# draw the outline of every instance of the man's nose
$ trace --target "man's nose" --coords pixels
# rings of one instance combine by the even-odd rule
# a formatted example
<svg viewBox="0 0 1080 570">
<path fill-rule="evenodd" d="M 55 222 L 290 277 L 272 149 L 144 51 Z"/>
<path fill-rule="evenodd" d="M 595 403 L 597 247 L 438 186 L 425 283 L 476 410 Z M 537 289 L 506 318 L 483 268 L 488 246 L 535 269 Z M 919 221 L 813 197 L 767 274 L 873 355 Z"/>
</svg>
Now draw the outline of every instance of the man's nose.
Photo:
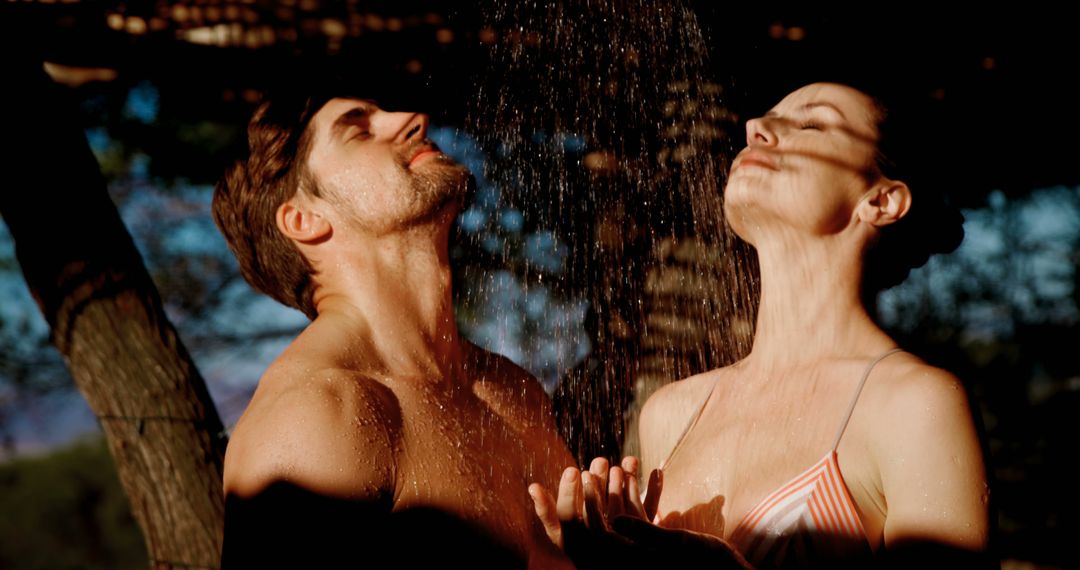
<svg viewBox="0 0 1080 570">
<path fill-rule="evenodd" d="M 426 138 L 429 122 L 429 117 L 422 113 L 390 113 L 395 124 L 394 138 L 394 142 L 399 143 L 407 143 L 417 139 L 422 139 Z"/>
<path fill-rule="evenodd" d="M 746 142 L 748 146 L 775 146 L 777 142 L 777 134 L 775 131 L 775 126 L 770 119 L 762 117 L 753 119 L 747 122 L 746 129 Z"/>
</svg>

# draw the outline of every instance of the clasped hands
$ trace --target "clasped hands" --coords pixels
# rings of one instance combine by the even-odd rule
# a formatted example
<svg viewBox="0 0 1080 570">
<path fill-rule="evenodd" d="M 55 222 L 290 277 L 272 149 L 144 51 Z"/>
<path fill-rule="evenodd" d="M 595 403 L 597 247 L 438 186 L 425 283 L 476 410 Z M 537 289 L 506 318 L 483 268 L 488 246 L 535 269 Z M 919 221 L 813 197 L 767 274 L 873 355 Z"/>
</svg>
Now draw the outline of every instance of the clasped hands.
<svg viewBox="0 0 1080 570">
<path fill-rule="evenodd" d="M 578 568 L 587 569 L 618 565 L 622 568 L 655 568 L 658 563 L 667 566 L 702 563 L 721 568 L 750 568 L 729 544 L 715 536 L 687 530 L 664 528 L 653 524 L 663 484 L 663 473 L 654 469 L 650 474 L 645 497 L 640 496 L 638 480 L 640 463 L 636 457 L 625 457 L 620 465 L 610 466 L 605 458 L 595 458 L 586 472 L 571 466 L 564 470 L 555 498 L 539 483 L 532 483 L 528 488 L 536 512 L 550 540 L 566 554 Z"/>
</svg>

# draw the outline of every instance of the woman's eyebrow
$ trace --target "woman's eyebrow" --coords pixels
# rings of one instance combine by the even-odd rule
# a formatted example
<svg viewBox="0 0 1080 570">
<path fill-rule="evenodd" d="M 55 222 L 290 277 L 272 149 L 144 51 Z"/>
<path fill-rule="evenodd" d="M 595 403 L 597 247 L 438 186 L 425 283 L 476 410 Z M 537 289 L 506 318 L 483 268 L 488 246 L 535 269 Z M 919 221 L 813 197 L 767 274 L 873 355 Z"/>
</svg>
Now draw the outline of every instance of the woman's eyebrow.
<svg viewBox="0 0 1080 570">
<path fill-rule="evenodd" d="M 846 120 L 847 118 L 845 114 L 836 106 L 834 104 L 827 102 L 810 102 L 803 106 L 801 110 L 808 111 L 814 108 L 822 107 L 826 107 L 831 109 L 837 113 L 840 117 Z"/>
<path fill-rule="evenodd" d="M 846 120 L 847 118 L 845 114 L 834 104 L 827 102 L 810 102 L 798 108 L 801 111 L 809 111 L 815 108 L 824 107 L 831 109 L 837 113 L 842 118 Z M 780 114 L 776 110 L 771 110 L 764 114 L 764 118 L 779 118 Z"/>
</svg>

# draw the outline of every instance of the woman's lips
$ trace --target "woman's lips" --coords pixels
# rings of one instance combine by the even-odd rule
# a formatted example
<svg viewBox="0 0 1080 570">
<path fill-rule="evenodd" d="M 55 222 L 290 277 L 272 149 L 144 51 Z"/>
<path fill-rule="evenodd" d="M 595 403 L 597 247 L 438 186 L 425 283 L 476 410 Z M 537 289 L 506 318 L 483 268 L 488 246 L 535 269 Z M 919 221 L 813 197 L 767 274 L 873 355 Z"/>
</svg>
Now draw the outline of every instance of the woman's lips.
<svg viewBox="0 0 1080 570">
<path fill-rule="evenodd" d="M 740 158 L 739 159 L 735 167 L 737 169 L 747 166 L 754 166 L 776 171 L 779 169 L 772 160 L 757 154 L 747 154 Z"/>
</svg>

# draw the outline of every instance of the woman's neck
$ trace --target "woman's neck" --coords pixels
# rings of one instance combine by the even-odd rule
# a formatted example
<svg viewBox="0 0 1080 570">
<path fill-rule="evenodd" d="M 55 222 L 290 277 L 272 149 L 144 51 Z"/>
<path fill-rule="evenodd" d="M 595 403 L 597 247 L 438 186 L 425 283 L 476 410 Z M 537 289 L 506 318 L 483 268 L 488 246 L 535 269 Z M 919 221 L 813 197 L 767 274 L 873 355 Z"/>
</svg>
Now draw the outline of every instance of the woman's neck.
<svg viewBox="0 0 1080 570">
<path fill-rule="evenodd" d="M 763 244 L 758 249 L 761 278 L 761 295 L 753 346 L 746 363 L 761 366 L 781 368 L 804 365 L 827 358 L 861 356 L 886 350 L 894 344 L 873 321 L 863 304 L 860 295 L 863 253 L 849 240 L 843 240 L 837 236 L 813 241 L 801 240 Z"/>
</svg>

